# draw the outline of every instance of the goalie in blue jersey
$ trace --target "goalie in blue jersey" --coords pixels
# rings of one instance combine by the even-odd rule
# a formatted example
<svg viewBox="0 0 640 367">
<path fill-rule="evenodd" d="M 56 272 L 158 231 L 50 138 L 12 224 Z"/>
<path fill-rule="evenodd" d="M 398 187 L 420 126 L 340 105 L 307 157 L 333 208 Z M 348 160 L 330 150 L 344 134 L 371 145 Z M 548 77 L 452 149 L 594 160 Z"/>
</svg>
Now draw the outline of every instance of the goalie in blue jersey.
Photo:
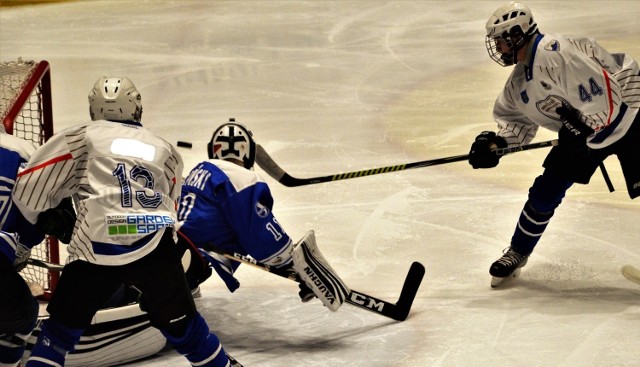
<svg viewBox="0 0 640 367">
<path fill-rule="evenodd" d="M 268 186 L 253 170 L 256 148 L 251 132 L 232 119 L 216 129 L 208 146 L 209 161 L 200 162 L 184 180 L 178 214 L 179 226 L 178 243 L 192 254 L 187 276 L 190 286 L 194 288 L 211 274 L 209 263 L 225 282 L 230 291 L 235 291 L 240 283 L 232 276 L 239 264 L 219 255 L 214 248 L 250 256 L 257 261 L 276 268 L 293 270 L 301 282 L 300 298 L 305 302 L 317 297 L 333 312 L 342 305 L 350 291 L 319 251 L 312 231 L 308 232 L 298 243 L 294 243 L 277 221 L 272 212 L 274 201 Z"/>
</svg>

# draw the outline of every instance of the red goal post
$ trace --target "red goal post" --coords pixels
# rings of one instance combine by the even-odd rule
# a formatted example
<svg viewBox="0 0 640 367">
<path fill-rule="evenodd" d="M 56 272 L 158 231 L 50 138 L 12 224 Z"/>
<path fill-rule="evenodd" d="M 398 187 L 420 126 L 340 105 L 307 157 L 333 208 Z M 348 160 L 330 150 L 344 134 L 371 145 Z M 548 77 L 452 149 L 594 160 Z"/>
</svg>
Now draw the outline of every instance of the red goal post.
<svg viewBox="0 0 640 367">
<path fill-rule="evenodd" d="M 47 61 L 26 61 L 20 59 L 16 61 L 0 62 L 0 115 L 7 133 L 32 142 L 36 146 L 41 145 L 53 135 L 53 128 L 50 65 Z M 34 294 L 38 294 L 45 299 L 49 298 L 57 283 L 60 273 L 29 265 L 20 273 L 29 284 Z M 45 241 L 32 249 L 32 257 L 57 264 L 61 263 L 58 242 L 55 238 L 47 236 Z"/>
</svg>

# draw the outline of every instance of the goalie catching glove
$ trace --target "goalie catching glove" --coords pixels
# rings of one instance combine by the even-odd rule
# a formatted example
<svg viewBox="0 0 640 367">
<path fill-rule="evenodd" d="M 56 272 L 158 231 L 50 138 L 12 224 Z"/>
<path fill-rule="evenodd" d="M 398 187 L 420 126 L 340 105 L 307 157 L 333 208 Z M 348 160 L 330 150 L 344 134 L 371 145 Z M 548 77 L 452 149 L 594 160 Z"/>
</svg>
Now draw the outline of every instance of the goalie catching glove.
<svg viewBox="0 0 640 367">
<path fill-rule="evenodd" d="M 349 295 L 350 290 L 329 264 L 317 247 L 313 230 L 311 230 L 299 241 L 293 251 L 293 268 L 298 276 L 311 291 L 321 300 L 323 304 L 333 312 L 337 311 Z"/>
</svg>

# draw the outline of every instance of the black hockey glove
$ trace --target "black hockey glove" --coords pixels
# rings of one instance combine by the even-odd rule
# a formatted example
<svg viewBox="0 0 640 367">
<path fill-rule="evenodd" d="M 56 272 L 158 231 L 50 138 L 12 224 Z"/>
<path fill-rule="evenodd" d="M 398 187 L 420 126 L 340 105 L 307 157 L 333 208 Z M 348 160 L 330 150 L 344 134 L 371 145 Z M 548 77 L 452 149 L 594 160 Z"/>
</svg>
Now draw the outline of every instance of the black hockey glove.
<svg viewBox="0 0 640 367">
<path fill-rule="evenodd" d="M 594 130 L 581 121 L 579 111 L 563 101 L 561 108 L 559 106 L 556 110 L 563 124 L 558 135 L 560 146 L 568 147 L 585 146 L 586 144 L 587 137 L 592 134 Z"/>
<path fill-rule="evenodd" d="M 60 242 L 67 244 L 70 242 L 76 220 L 76 213 L 73 206 L 72 200 L 70 197 L 62 200 L 62 201 L 57 207 L 49 209 L 39 214 L 36 226 L 39 230 L 49 235 L 55 236 Z"/>
<path fill-rule="evenodd" d="M 491 168 L 497 166 L 501 157 L 494 151 L 491 149 L 500 148 L 506 148 L 508 144 L 504 138 L 497 136 L 495 132 L 489 131 L 484 131 L 476 137 L 474 142 L 471 147 L 469 154 L 469 163 L 474 169 L 481 168 Z"/>
</svg>

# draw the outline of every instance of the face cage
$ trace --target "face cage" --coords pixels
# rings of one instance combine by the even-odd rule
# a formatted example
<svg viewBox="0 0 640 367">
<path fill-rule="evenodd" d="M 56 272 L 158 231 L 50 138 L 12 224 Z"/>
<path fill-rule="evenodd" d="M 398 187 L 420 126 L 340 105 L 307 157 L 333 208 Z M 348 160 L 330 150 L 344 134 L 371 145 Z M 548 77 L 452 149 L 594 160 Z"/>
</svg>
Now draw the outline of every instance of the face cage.
<svg viewBox="0 0 640 367">
<path fill-rule="evenodd" d="M 510 37 L 505 38 L 503 37 L 494 37 L 486 36 L 485 43 L 486 48 L 490 58 L 500 65 L 504 67 L 512 65 L 515 63 L 517 50 L 515 48 L 512 42 Z M 501 39 L 508 46 L 510 51 L 504 54 L 499 51 L 498 52 L 497 39 Z"/>
</svg>

